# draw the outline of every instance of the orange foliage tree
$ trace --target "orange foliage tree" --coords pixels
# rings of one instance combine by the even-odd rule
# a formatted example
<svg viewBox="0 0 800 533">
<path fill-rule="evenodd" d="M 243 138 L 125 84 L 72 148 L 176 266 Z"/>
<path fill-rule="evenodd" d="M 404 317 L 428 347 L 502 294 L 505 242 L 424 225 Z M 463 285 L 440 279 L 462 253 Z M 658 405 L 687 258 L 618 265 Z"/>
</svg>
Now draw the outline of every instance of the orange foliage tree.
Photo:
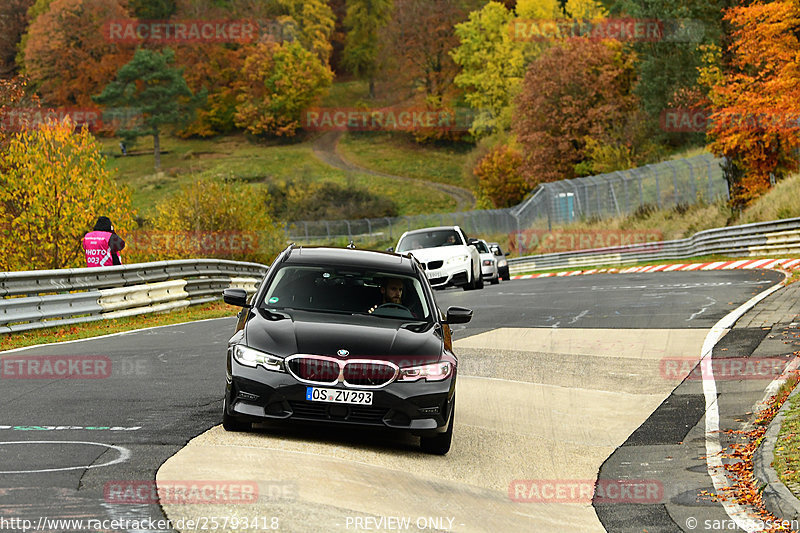
<svg viewBox="0 0 800 533">
<path fill-rule="evenodd" d="M 712 87 L 709 96 L 712 110 L 709 147 L 715 154 L 726 157 L 729 162 L 727 175 L 732 206 L 742 208 L 769 189 L 772 178 L 779 179 L 797 167 L 797 159 L 793 152 L 800 144 L 800 66 L 797 61 L 800 21 L 800 5 L 794 0 L 779 0 L 772 2 L 756 2 L 750 5 L 731 8 L 724 17 L 735 27 L 729 49 L 730 60 L 729 67 L 723 72 L 719 65 L 719 53 L 708 62 L 701 75 L 701 80 Z"/>
<path fill-rule="evenodd" d="M 629 123 L 637 108 L 637 101 L 632 92 L 635 76 L 633 56 L 625 53 L 621 43 L 614 41 L 597 42 L 578 38 L 548 49 L 529 66 L 517 104 L 513 127 L 524 154 L 522 170 L 530 189 L 541 183 L 576 177 L 576 166 L 588 159 L 587 139 L 592 138 L 611 143 L 619 142 L 627 128 L 621 126 Z"/>
<path fill-rule="evenodd" d="M 496 147 L 479 160 L 473 171 L 479 181 L 479 190 L 481 197 L 491 201 L 491 207 L 500 208 L 510 207 L 518 203 L 522 200 L 529 189 L 521 173 L 522 156 L 519 152 L 505 145 L 501 145 Z"/>
<path fill-rule="evenodd" d="M 191 46 L 185 45 L 177 47 L 176 56 L 178 65 L 184 68 L 184 76 L 188 85 L 193 92 L 197 93 L 205 89 L 209 92 L 204 105 L 196 111 L 196 118 L 190 126 L 180 133 L 184 136 L 195 136 L 206 137 L 232 132 L 236 127 L 234 119 L 237 105 L 237 93 L 245 58 L 252 45 L 221 46 L 217 44 L 196 44 Z"/>
<path fill-rule="evenodd" d="M 128 18 L 128 14 L 119 0 L 54 0 L 47 11 L 37 17 L 30 25 L 24 51 L 25 68 L 33 83 L 38 85 L 40 95 L 47 104 L 62 106 L 93 106 L 91 96 L 99 93 L 115 76 L 118 69 L 132 58 L 133 50 L 131 46 L 109 40 L 103 29 L 106 22 Z"/>
<path fill-rule="evenodd" d="M 243 79 L 237 95 L 237 105 L 235 119 L 236 125 L 255 135 L 293 136 L 303 125 L 303 112 L 317 102 L 327 89 L 333 79 L 333 73 L 319 58 L 296 42 L 275 43 L 267 41 L 249 49 L 242 71 Z"/>
</svg>

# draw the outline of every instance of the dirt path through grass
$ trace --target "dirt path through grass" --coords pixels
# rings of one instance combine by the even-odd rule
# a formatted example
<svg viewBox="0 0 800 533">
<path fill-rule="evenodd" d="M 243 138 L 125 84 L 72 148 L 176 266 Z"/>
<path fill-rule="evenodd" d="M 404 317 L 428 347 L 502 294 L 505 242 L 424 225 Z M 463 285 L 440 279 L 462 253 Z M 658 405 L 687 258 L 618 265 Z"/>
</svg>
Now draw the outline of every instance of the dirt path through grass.
<svg viewBox="0 0 800 533">
<path fill-rule="evenodd" d="M 426 187 L 438 190 L 452 197 L 457 203 L 456 210 L 461 211 L 471 209 L 475 206 L 476 201 L 472 192 L 462 187 L 417 179 L 404 176 L 399 176 L 372 170 L 358 165 L 343 158 L 336 148 L 343 132 L 331 131 L 324 133 L 313 142 L 313 153 L 322 162 L 335 168 L 346 171 L 355 172 L 377 176 L 403 180 L 413 185 Z"/>
</svg>

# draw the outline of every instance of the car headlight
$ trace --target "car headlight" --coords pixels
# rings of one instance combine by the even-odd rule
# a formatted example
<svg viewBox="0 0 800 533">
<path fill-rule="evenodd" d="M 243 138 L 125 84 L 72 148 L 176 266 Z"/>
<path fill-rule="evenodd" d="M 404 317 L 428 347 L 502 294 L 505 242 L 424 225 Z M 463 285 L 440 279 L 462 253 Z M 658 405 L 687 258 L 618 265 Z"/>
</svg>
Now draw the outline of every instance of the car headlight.
<svg viewBox="0 0 800 533">
<path fill-rule="evenodd" d="M 458 255 L 460 256 L 456 256 L 449 258 L 446 262 L 447 264 L 460 263 L 468 261 L 470 259 L 468 255 Z"/>
<path fill-rule="evenodd" d="M 242 345 L 234 345 L 232 348 L 232 354 L 235 360 L 241 364 L 246 366 L 253 367 L 261 366 L 268 370 L 279 372 L 285 372 L 283 364 L 283 359 Z"/>
<path fill-rule="evenodd" d="M 492 266 L 494 263 L 494 261 L 492 260 L 483 260 L 483 265 L 486 266 Z"/>
<path fill-rule="evenodd" d="M 451 362 L 447 361 L 440 362 L 424 365 L 402 368 L 399 371 L 397 381 L 404 382 L 409 382 L 416 381 L 423 378 L 427 381 L 441 381 L 447 378 L 452 374 L 453 366 Z"/>
</svg>

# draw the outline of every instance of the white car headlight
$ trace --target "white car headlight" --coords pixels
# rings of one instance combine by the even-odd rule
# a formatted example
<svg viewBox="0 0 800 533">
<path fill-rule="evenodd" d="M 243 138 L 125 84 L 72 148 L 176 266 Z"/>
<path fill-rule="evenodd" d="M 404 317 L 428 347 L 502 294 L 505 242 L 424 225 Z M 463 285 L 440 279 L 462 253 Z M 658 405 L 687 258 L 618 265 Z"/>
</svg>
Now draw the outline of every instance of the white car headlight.
<svg viewBox="0 0 800 533">
<path fill-rule="evenodd" d="M 458 255 L 460 256 L 455 256 L 448 259 L 447 258 L 446 264 L 450 264 L 466 262 L 470 259 L 468 255 Z"/>
<path fill-rule="evenodd" d="M 280 372 L 285 372 L 283 365 L 283 359 L 242 345 L 235 345 L 231 348 L 234 359 L 242 365 L 253 367 L 261 366 L 268 370 Z"/>
</svg>

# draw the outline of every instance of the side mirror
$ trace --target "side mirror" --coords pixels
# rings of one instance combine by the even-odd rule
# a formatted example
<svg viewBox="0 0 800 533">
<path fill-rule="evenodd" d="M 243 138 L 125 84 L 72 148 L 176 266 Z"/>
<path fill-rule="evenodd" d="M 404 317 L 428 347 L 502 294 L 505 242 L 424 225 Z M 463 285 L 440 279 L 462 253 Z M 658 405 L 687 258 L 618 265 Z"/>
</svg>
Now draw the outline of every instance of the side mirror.
<svg viewBox="0 0 800 533">
<path fill-rule="evenodd" d="M 228 304 L 239 307 L 246 308 L 250 308 L 250 306 L 247 302 L 247 294 L 245 290 L 240 288 L 230 288 L 223 291 L 223 301 Z"/>
<path fill-rule="evenodd" d="M 449 324 L 457 324 L 466 323 L 470 321 L 473 315 L 473 311 L 470 309 L 454 306 L 452 306 L 447 309 L 446 322 Z"/>
</svg>

